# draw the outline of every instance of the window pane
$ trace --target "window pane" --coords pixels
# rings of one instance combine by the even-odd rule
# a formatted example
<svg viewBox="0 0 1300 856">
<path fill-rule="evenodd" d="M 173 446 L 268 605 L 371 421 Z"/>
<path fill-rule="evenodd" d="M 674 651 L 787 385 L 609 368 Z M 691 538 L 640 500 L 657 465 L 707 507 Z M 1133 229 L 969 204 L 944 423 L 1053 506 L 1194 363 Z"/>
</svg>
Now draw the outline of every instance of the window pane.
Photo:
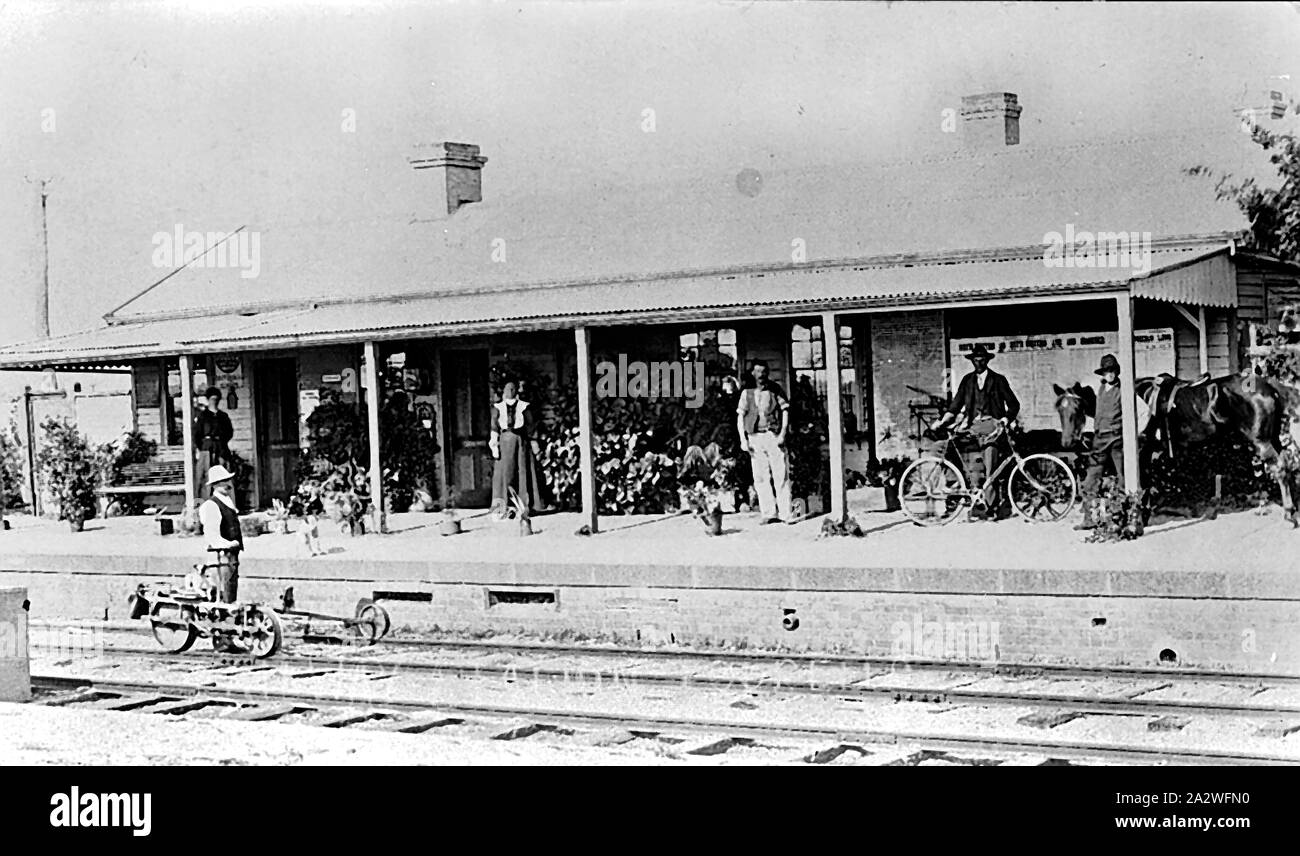
<svg viewBox="0 0 1300 856">
<path fill-rule="evenodd" d="M 853 349 L 851 344 L 841 344 L 839 350 L 839 365 L 843 368 L 852 368 L 855 366 L 853 354 Z"/>
<path fill-rule="evenodd" d="M 856 371 L 852 368 L 843 368 L 840 370 L 841 384 L 841 389 L 843 394 L 856 394 Z"/>
<path fill-rule="evenodd" d="M 796 323 L 792 328 L 792 341 L 797 342 L 804 342 L 809 341 L 811 337 L 809 329 Z"/>
<path fill-rule="evenodd" d="M 811 338 L 814 340 L 819 340 L 823 339 L 822 327 L 819 325 L 813 325 L 811 329 Z"/>
<path fill-rule="evenodd" d="M 818 368 L 825 367 L 824 350 L 824 342 L 818 340 L 812 342 L 812 353 L 813 365 Z"/>
<path fill-rule="evenodd" d="M 699 343 L 699 333 L 688 333 L 680 336 L 680 344 L 684 347 L 682 348 L 697 346 Z"/>
<path fill-rule="evenodd" d="M 732 373 L 737 365 L 738 357 L 738 353 L 735 345 L 724 345 L 719 347 L 719 363 L 725 373 Z"/>
<path fill-rule="evenodd" d="M 704 330 L 699 333 L 699 337 L 701 345 L 713 345 L 717 343 L 718 338 L 716 330 Z"/>
<path fill-rule="evenodd" d="M 792 364 L 795 369 L 813 368 L 811 343 L 795 341 L 792 346 Z"/>
<path fill-rule="evenodd" d="M 736 345 L 736 333 L 735 329 L 729 328 L 723 328 L 718 331 L 718 342 L 722 345 Z"/>
<path fill-rule="evenodd" d="M 839 337 L 843 340 L 851 340 L 853 337 L 852 327 L 847 325 L 841 325 L 839 329 Z"/>
</svg>

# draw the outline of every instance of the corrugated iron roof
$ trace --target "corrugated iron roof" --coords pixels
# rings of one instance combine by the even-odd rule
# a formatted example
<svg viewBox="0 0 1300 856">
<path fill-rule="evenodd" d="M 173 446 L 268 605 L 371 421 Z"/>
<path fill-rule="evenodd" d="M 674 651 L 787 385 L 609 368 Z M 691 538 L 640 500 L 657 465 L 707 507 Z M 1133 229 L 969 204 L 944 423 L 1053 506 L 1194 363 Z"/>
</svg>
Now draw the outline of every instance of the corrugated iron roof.
<svg viewBox="0 0 1300 856">
<path fill-rule="evenodd" d="M 1024 297 L 1048 297 L 1121 290 L 1131 283 L 1151 282 L 1159 271 L 1192 271 L 1188 264 L 1209 263 L 1227 254 L 1226 244 L 1200 244 L 1153 252 L 1152 276 L 1134 281 L 1135 271 L 1122 268 L 1048 267 L 1040 255 L 1024 253 L 946 261 L 911 257 L 778 269 L 739 269 L 615 282 L 604 280 L 515 288 L 486 288 L 472 293 L 450 292 L 324 304 L 263 312 L 135 322 L 0 349 L 0 368 L 19 368 L 102 359 L 118 360 L 178 353 L 260 349 L 306 344 L 515 329 L 668 321 L 681 318 L 787 315 L 826 310 L 850 311 L 892 306 L 941 305 Z"/>
<path fill-rule="evenodd" d="M 594 169 L 561 194 L 537 193 L 526 186 L 502 188 L 491 183 L 489 163 L 484 200 L 438 219 L 430 209 L 429 175 L 413 173 L 403 161 L 391 167 L 405 172 L 388 200 L 361 199 L 343 221 L 248 224 L 247 233 L 257 235 L 260 265 L 256 278 L 235 267 L 188 267 L 117 312 L 122 317 L 194 311 L 213 313 L 269 303 L 492 287 L 592 279 L 653 278 L 668 272 L 745 265 L 788 266 L 796 249 L 811 263 L 903 253 L 928 253 L 1040 245 L 1046 232 L 1074 229 L 1149 233 L 1157 238 L 1240 230 L 1248 224 L 1233 203 L 1215 198 L 1212 181 L 1182 171 L 1199 163 L 1241 165 L 1224 155 L 1258 148 L 1234 129 L 1220 136 L 1094 140 L 1063 146 L 1022 145 L 993 151 L 966 151 L 906 161 L 813 165 L 763 171 L 761 191 L 753 196 L 738 189 L 736 174 L 698 173 L 688 168 L 637 186 L 609 186 Z M 141 288 L 161 273 L 150 267 L 141 273 Z M 483 152 L 494 159 L 512 156 L 510 152 Z"/>
<path fill-rule="evenodd" d="M 1237 292 L 1235 271 L 1229 253 L 1225 251 L 1208 258 L 1168 265 L 1150 275 L 1133 281 L 1132 292 L 1135 297 L 1181 304 L 1214 307 L 1232 307 L 1237 305 Z"/>
</svg>

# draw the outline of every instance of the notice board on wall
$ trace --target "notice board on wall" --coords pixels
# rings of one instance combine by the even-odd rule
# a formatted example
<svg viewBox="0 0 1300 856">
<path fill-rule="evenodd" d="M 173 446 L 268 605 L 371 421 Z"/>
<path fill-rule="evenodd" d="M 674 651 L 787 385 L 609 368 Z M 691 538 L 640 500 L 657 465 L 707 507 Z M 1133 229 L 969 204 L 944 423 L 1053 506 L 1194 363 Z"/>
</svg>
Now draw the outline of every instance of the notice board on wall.
<svg viewBox="0 0 1300 856">
<path fill-rule="evenodd" d="M 1090 333 L 1042 334 L 1023 336 L 1001 336 L 953 339 L 949 341 L 950 375 L 949 394 L 953 393 L 962 376 L 970 371 L 971 363 L 964 357 L 978 342 L 996 355 L 989 367 L 1006 376 L 1022 407 L 1020 421 L 1027 430 L 1058 429 L 1061 421 L 1054 408 L 1056 397 L 1052 384 L 1067 387 L 1077 381 L 1097 389 L 1100 379 L 1094 372 L 1105 353 L 1118 353 L 1118 332 L 1109 331 Z M 1176 347 L 1172 328 L 1162 328 L 1134 331 L 1135 368 L 1138 377 L 1175 372 Z"/>
</svg>

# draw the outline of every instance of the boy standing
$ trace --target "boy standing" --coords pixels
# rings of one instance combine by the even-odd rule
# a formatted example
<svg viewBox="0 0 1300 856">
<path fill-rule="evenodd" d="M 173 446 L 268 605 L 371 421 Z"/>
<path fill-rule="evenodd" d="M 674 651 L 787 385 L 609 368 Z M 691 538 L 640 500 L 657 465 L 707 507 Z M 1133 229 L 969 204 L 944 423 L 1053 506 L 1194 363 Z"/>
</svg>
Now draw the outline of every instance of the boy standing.
<svg viewBox="0 0 1300 856">
<path fill-rule="evenodd" d="M 1107 354 L 1102 357 L 1099 368 L 1094 372 L 1102 377 L 1094 420 L 1094 435 L 1089 453 L 1089 463 L 1082 489 L 1084 513 L 1083 521 L 1073 528 L 1077 530 L 1096 529 L 1097 523 L 1093 517 L 1093 506 L 1099 495 L 1101 482 L 1108 468 L 1117 474 L 1123 473 L 1123 450 L 1121 421 L 1120 368 L 1115 356 Z"/>
</svg>

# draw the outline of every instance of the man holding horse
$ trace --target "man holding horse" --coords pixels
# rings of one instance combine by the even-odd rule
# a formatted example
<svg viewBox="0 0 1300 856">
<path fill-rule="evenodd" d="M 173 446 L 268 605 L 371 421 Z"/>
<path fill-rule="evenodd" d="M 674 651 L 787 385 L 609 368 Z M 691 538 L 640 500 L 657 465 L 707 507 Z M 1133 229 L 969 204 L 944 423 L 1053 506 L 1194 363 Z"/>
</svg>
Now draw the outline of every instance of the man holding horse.
<svg viewBox="0 0 1300 856">
<path fill-rule="evenodd" d="M 1093 507 L 1100 492 L 1100 486 L 1107 469 L 1122 477 L 1123 469 L 1123 452 L 1120 383 L 1119 379 L 1120 367 L 1115 355 L 1105 354 L 1094 372 L 1101 377 L 1100 389 L 1097 395 L 1094 423 L 1094 435 L 1088 455 L 1088 467 L 1082 489 L 1084 512 L 1083 521 L 1074 527 L 1078 531 L 1096 529 L 1097 523 L 1093 516 Z"/>
<path fill-rule="evenodd" d="M 1001 458 L 998 440 L 1020 413 L 1020 404 L 1006 377 L 988 368 L 994 355 L 978 342 L 966 356 L 973 364 L 973 370 L 963 377 L 945 415 L 932 427 L 936 432 L 960 421 L 968 428 L 978 447 L 964 454 L 966 469 L 974 489 L 983 486 L 987 510 L 974 509 L 972 517 L 1005 519 L 1011 512 L 996 485 L 986 483 L 987 475 L 994 472 Z"/>
</svg>

